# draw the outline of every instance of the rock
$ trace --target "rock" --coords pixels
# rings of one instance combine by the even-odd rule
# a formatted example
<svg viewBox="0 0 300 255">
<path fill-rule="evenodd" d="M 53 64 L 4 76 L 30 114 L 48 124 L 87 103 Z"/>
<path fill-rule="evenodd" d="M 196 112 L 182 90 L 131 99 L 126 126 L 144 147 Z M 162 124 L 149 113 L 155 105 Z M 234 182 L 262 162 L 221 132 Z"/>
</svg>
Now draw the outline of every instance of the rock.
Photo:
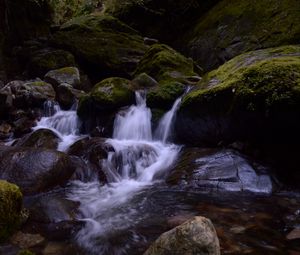
<svg viewBox="0 0 300 255">
<path fill-rule="evenodd" d="M 273 184 L 271 178 L 265 173 L 267 169 L 252 166 L 248 160 L 241 155 L 231 150 L 222 150 L 218 151 L 213 149 L 198 149 L 186 149 L 183 153 L 176 166 L 169 176 L 167 182 L 171 184 L 178 184 L 183 187 L 191 187 L 195 189 L 215 191 L 246 192 L 263 193 L 270 194 L 273 190 Z"/>
<path fill-rule="evenodd" d="M 220 255 L 220 250 L 219 241 L 215 230 L 213 225 L 209 219 L 203 217 L 197 216 L 191 220 L 186 222 L 179 226 L 161 235 L 150 247 L 143 255 L 165 255 L 169 254 L 176 255 L 183 255 L 181 254 L 190 255 Z"/>
<path fill-rule="evenodd" d="M 11 100 L 11 105 L 22 108 L 29 107 L 41 107 L 46 100 L 50 100 L 55 98 L 55 92 L 51 84 L 45 82 L 39 79 L 30 81 L 23 82 L 25 81 L 13 81 L 9 83 L 3 88 L 0 90 L 0 94 L 7 95 L 5 100 Z M 10 104 L 7 101 L 6 104 Z"/>
<path fill-rule="evenodd" d="M 246 230 L 246 228 L 242 226 L 237 226 L 230 228 L 230 232 L 234 233 L 235 234 L 241 234 L 245 232 Z"/>
<path fill-rule="evenodd" d="M 50 71 L 45 75 L 44 79 L 51 84 L 56 88 L 60 85 L 64 83 L 66 83 L 70 85 L 75 88 L 80 84 L 80 77 L 79 70 L 75 67 L 66 67 L 59 69 Z"/>
<path fill-rule="evenodd" d="M 0 125 L 0 139 L 5 139 L 3 140 L 7 139 L 12 136 L 12 129 L 11 125 L 7 124 L 8 123 L 4 123 Z"/>
<path fill-rule="evenodd" d="M 35 120 L 26 116 L 21 118 L 13 122 L 14 128 L 14 134 L 16 137 L 20 137 L 25 134 L 29 133 L 33 130 L 32 129 L 36 124 Z"/>
<path fill-rule="evenodd" d="M 75 143 L 69 148 L 68 153 L 69 155 L 73 155 L 79 157 L 88 162 L 88 166 L 87 167 L 85 167 L 90 169 L 97 174 L 101 182 L 106 183 L 107 181 L 106 173 L 104 172 L 103 171 L 101 162 L 108 157 L 108 153 L 114 151 L 113 147 L 109 144 L 106 141 L 106 139 L 100 138 L 94 137 L 96 138 L 85 138 L 80 140 Z"/>
<path fill-rule="evenodd" d="M 135 100 L 134 92 L 131 86 L 130 81 L 122 78 L 113 77 L 104 80 L 94 86 L 91 92 L 87 96 L 80 98 L 77 112 L 80 118 L 83 120 L 84 124 L 89 131 L 97 125 L 101 125 L 101 129 L 105 129 L 105 134 L 109 136 L 112 131 L 113 121 L 115 116 L 115 112 L 121 107 L 127 106 L 133 104 Z"/>
<path fill-rule="evenodd" d="M 66 83 L 63 83 L 57 87 L 57 90 L 56 99 L 59 103 L 62 109 L 64 109 L 69 110 L 73 105 L 77 103 L 77 102 L 81 97 L 85 96 L 85 93 L 83 91 L 75 89 L 70 85 Z"/>
<path fill-rule="evenodd" d="M 51 149 L 56 150 L 58 146 L 58 143 L 62 140 L 54 132 L 48 129 L 39 129 L 35 131 L 22 137 L 14 146 L 19 147 L 25 147 L 38 148 Z"/>
<path fill-rule="evenodd" d="M 73 55 L 67 51 L 49 48 L 39 50 L 35 51 L 31 54 L 30 53 L 29 60 L 27 66 L 28 71 L 30 76 L 35 77 L 44 77 L 45 74 L 50 71 L 53 70 L 59 69 L 64 67 L 73 66 L 75 65 L 75 60 Z"/>
<path fill-rule="evenodd" d="M 140 73 L 142 74 L 137 75 L 132 81 L 133 86 L 136 90 L 141 89 L 156 87 L 158 84 L 158 82 L 153 78 L 145 73 Z"/>
<path fill-rule="evenodd" d="M 163 0 L 146 0 L 142 1 L 136 0 L 127 1 L 118 0 L 114 1 L 107 1 L 105 4 L 105 12 L 110 14 L 118 18 L 127 24 L 138 30 L 143 34 L 149 37 L 157 38 L 165 42 L 172 43 L 176 40 L 178 40 L 178 36 L 190 29 L 196 20 L 206 13 L 218 0 L 203 1 L 199 0 L 188 1 L 182 0 L 173 1 Z"/>
<path fill-rule="evenodd" d="M 17 184 L 21 189 L 24 194 L 34 194 L 48 190 L 56 186 L 65 184 L 72 175 L 75 169 L 72 165 L 69 157 L 63 153 L 55 151 L 38 148 L 18 148 L 2 146 L 0 149 L 0 178 Z"/>
<path fill-rule="evenodd" d="M 183 98 L 182 103 L 177 115 L 175 126 L 176 132 L 181 142 L 186 144 L 215 146 L 221 141 L 225 144 L 229 144 L 235 141 L 248 142 L 260 150 L 264 157 L 272 159 L 272 163 L 276 164 L 280 168 L 288 168 L 297 173 L 295 167 L 298 163 L 294 152 L 298 146 L 300 139 L 298 131 L 300 127 L 299 86 L 299 79 L 300 67 L 300 46 L 284 46 L 278 48 L 274 48 L 250 52 L 237 57 L 228 62 L 219 68 L 205 75 L 196 88 Z"/>
<path fill-rule="evenodd" d="M 107 15 L 100 15 L 98 14 L 79 17 L 68 22 L 61 27 L 61 30 L 54 34 L 53 43 L 67 49 L 71 52 L 85 65 L 87 73 L 99 79 L 114 76 L 123 76 L 127 77 L 131 75 L 142 56 L 147 48 L 144 44 L 143 39 L 137 32 L 117 19 Z"/>
<path fill-rule="evenodd" d="M 291 240 L 300 239 L 300 229 L 295 228 L 295 229 L 292 230 L 286 237 L 286 239 Z"/>
<path fill-rule="evenodd" d="M 45 242 L 45 238 L 38 234 L 36 234 L 24 233 L 20 231 L 16 233 L 10 238 L 10 242 L 15 245 L 19 246 L 20 248 L 25 249 L 31 248 L 37 246 L 41 246 Z"/>
<path fill-rule="evenodd" d="M 204 70 L 212 70 L 232 58 L 248 51 L 279 46 L 283 45 L 299 43 L 300 35 L 300 16 L 298 12 L 299 2 L 296 0 L 277 0 L 271 4 L 268 0 L 257 1 L 249 3 L 247 0 L 238 1 L 222 0 L 204 16 L 196 22 L 188 32 L 178 40 L 180 45 L 185 49 L 185 53 L 197 61 Z M 278 22 L 276 26 L 272 25 L 274 21 Z"/>
<path fill-rule="evenodd" d="M 151 107 L 169 108 L 179 96 L 183 94 L 185 89 L 185 85 L 189 85 L 188 78 L 191 76 L 195 76 L 193 61 L 186 58 L 182 55 L 166 45 L 160 44 L 155 44 L 149 48 L 139 63 L 135 72 L 136 78 L 137 79 L 144 73 L 154 78 L 160 84 L 149 91 L 147 95 L 147 104 Z"/>
<path fill-rule="evenodd" d="M 5 241 L 16 229 L 19 226 L 22 207 L 22 194 L 18 186 L 7 182 L 3 180 L 0 180 L 0 226 L 1 224 L 0 233 L 0 242 Z"/>
</svg>

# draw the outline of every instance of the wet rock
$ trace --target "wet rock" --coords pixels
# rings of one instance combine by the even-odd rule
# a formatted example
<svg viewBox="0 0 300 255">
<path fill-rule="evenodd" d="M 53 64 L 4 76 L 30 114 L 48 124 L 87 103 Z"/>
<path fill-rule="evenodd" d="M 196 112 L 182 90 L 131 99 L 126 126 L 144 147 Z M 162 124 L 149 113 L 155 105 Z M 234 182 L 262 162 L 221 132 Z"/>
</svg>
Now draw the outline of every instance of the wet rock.
<svg viewBox="0 0 300 255">
<path fill-rule="evenodd" d="M 61 140 L 54 132 L 48 129 L 40 129 L 33 132 L 22 137 L 14 146 L 19 147 L 25 147 L 38 148 L 51 149 L 55 150 L 58 146 L 58 144 Z"/>
<path fill-rule="evenodd" d="M 14 128 L 14 135 L 18 137 L 22 136 L 23 135 L 31 132 L 33 127 L 37 124 L 36 123 L 35 120 L 26 116 L 27 117 L 20 118 L 13 122 Z"/>
<path fill-rule="evenodd" d="M 120 107 L 128 106 L 134 103 L 135 96 L 130 81 L 126 79 L 116 77 L 112 77 L 104 80 L 95 85 L 92 90 L 87 96 L 81 97 L 79 103 L 77 112 L 79 116 L 83 121 L 86 131 L 90 131 L 94 128 L 98 126 L 105 131 L 100 131 L 102 134 L 102 136 L 110 136 L 112 131 L 113 122 L 115 115 L 116 111 L 118 111 Z"/>
<path fill-rule="evenodd" d="M 19 226 L 21 218 L 22 202 L 22 194 L 18 186 L 7 182 L 3 180 L 0 180 L 0 226 L 1 224 L 0 233 L 0 242 L 5 241 L 16 229 Z"/>
<path fill-rule="evenodd" d="M 98 175 L 100 180 L 105 183 L 107 182 L 107 178 L 102 168 L 101 162 L 108 157 L 108 153 L 114 151 L 113 147 L 105 141 L 107 140 L 103 138 L 98 138 L 94 137 L 96 138 L 85 138 L 80 140 L 75 143 L 69 148 L 68 153 L 69 155 L 73 155 L 81 158 L 89 163 L 88 166 L 89 169 L 99 174 Z"/>
<path fill-rule="evenodd" d="M 296 229 L 294 229 L 289 233 L 288 234 L 286 237 L 286 239 L 291 240 L 300 239 L 300 229 L 294 228 Z"/>
<path fill-rule="evenodd" d="M 215 230 L 213 225 L 209 219 L 203 217 L 197 216 L 191 220 L 186 222 L 179 226 L 161 235 L 150 247 L 143 255 L 168 255 L 166 254 L 180 255 L 184 254 L 189 255 L 219 255 L 220 253 L 219 241 Z"/>
<path fill-rule="evenodd" d="M 153 78 L 147 74 L 145 73 L 141 73 L 132 80 L 132 83 L 135 89 L 139 89 L 148 88 L 154 87 L 158 85 L 158 82 Z"/>
<path fill-rule="evenodd" d="M 45 75 L 44 79 L 51 84 L 56 88 L 60 85 L 64 83 L 68 84 L 75 88 L 80 85 L 80 75 L 79 70 L 75 67 L 66 67 L 59 69 L 50 71 Z"/>
<path fill-rule="evenodd" d="M 12 134 L 12 129 L 11 125 L 7 124 L 8 123 L 4 123 L 0 125 L 0 139 L 5 139 L 9 138 Z"/>
<path fill-rule="evenodd" d="M 298 79 L 300 67 L 299 46 L 282 46 L 284 47 L 273 48 L 250 52 L 234 58 L 219 68 L 205 75 L 196 88 L 183 98 L 181 106 L 178 112 L 175 127 L 180 142 L 191 145 L 200 146 L 208 145 L 215 146 L 221 143 L 226 145 L 238 140 L 251 146 L 260 153 L 260 158 L 264 158 L 277 167 L 279 173 L 284 181 L 296 182 L 299 178 L 297 167 L 300 159 L 294 155 L 300 140 L 299 131 L 300 126 L 299 95 L 298 90 L 299 84 Z M 283 169 L 290 170 L 280 172 Z"/>
<path fill-rule="evenodd" d="M 62 109 L 66 109 L 67 110 L 71 108 L 81 97 L 85 96 L 85 93 L 82 91 L 75 89 L 70 85 L 66 83 L 61 83 L 57 88 L 56 100 L 58 101 Z"/>
<path fill-rule="evenodd" d="M 10 238 L 10 242 L 15 245 L 23 249 L 33 248 L 31 247 L 39 246 L 43 245 L 45 241 L 45 238 L 38 234 L 36 234 L 24 233 L 20 231 L 16 233 Z"/>
<path fill-rule="evenodd" d="M 253 165 L 245 158 L 241 155 L 231 150 L 221 150 L 219 151 L 211 149 L 186 149 L 181 156 L 181 158 L 178 162 L 177 165 L 168 178 L 168 182 L 172 184 L 178 184 L 184 187 L 190 187 L 207 190 L 218 191 L 226 191 L 239 192 L 243 191 L 247 192 L 264 193 L 270 194 L 273 190 L 273 184 L 270 176 L 266 172 L 267 170 L 262 167 Z"/>
<path fill-rule="evenodd" d="M 38 148 L 39 149 L 31 148 L 18 148 L 2 146 L 0 149 L 0 178 L 10 181 L 19 185 L 24 194 L 31 194 L 46 191 L 56 186 L 65 184 L 72 175 L 75 170 L 71 163 L 70 158 L 63 153 L 55 151 Z"/>
<path fill-rule="evenodd" d="M 99 79 L 114 76 L 126 77 L 130 76 L 147 48 L 143 41 L 143 38 L 133 29 L 109 15 L 89 15 L 85 16 L 79 17 L 68 22 L 61 27 L 61 30 L 54 34 L 53 42 L 56 44 L 69 50 L 87 67 L 86 71 Z"/>
</svg>

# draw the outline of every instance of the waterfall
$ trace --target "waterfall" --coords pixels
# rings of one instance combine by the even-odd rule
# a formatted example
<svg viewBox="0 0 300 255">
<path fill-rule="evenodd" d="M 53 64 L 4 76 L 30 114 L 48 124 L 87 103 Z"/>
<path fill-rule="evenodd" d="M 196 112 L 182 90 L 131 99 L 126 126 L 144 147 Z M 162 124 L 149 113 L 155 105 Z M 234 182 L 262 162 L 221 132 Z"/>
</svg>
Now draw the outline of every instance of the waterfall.
<svg viewBox="0 0 300 255">
<path fill-rule="evenodd" d="M 59 105 L 51 101 L 47 101 L 44 106 L 44 114 L 45 116 L 41 118 L 41 120 L 37 122 L 37 126 L 33 130 L 43 129 L 42 128 L 48 129 L 54 132 L 61 140 L 58 146 L 58 151 L 64 151 L 68 149 L 74 142 L 80 138 L 79 132 L 80 122 L 76 110 L 64 111 L 60 109 Z"/>
<path fill-rule="evenodd" d="M 101 186 L 97 180 L 92 180 L 88 183 L 77 181 L 73 182 L 73 187 L 69 197 L 71 200 L 80 202 L 80 219 L 86 223 L 77 235 L 77 240 L 82 247 L 86 248 L 89 254 L 126 254 L 126 247 L 119 247 L 117 251 L 112 250 L 114 246 L 107 240 L 107 236 L 113 235 L 116 231 L 121 232 L 136 225 L 141 218 L 136 210 L 132 210 L 129 202 L 137 194 L 141 191 L 154 184 L 173 164 L 176 160 L 181 147 L 170 143 L 165 143 L 172 129 L 172 123 L 177 110 L 180 103 L 180 99 L 176 100 L 172 108 L 163 118 L 160 123 L 159 130 L 159 139 L 153 140 L 151 125 L 151 112 L 146 103 L 146 96 L 144 92 L 136 92 L 136 105 L 133 105 L 126 110 L 123 110 L 116 115 L 114 125 L 113 138 L 106 140 L 115 150 L 109 153 L 107 159 L 99 162 L 108 179 L 108 184 Z"/>
</svg>

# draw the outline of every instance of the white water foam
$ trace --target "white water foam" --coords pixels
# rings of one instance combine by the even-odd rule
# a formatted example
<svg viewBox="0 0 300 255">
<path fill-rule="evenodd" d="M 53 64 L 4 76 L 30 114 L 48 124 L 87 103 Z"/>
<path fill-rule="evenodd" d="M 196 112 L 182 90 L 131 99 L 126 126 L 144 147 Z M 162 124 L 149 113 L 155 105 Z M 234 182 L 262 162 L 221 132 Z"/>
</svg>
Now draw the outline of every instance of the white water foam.
<svg viewBox="0 0 300 255">
<path fill-rule="evenodd" d="M 106 173 L 108 181 L 107 185 L 103 186 L 96 180 L 86 183 L 78 181 L 74 182 L 69 198 L 80 203 L 80 219 L 86 223 L 77 235 L 77 240 L 82 247 L 86 248 L 89 254 L 126 254 L 126 247 L 119 247 L 117 250 L 113 249 L 107 240 L 107 236 L 121 232 L 133 226 L 139 222 L 139 216 L 138 212 L 127 205 L 128 201 L 141 191 L 154 184 L 173 164 L 176 160 L 181 147 L 170 143 L 166 143 L 172 129 L 172 123 L 181 100 L 177 100 L 172 108 L 163 118 L 159 126 L 159 140 L 152 140 L 151 119 L 151 111 L 146 105 L 146 94 L 141 92 L 136 92 L 136 105 L 131 106 L 127 111 L 117 114 L 114 125 L 113 138 L 106 141 L 114 147 L 114 152 L 110 152 L 106 160 L 101 161 L 102 170 Z"/>
<path fill-rule="evenodd" d="M 44 111 L 46 116 L 41 118 L 34 130 L 43 129 L 48 129 L 54 132 L 61 140 L 59 144 L 57 149 L 60 151 L 66 151 L 69 147 L 71 145 L 81 137 L 79 133 L 80 122 L 76 112 L 76 110 L 64 111 L 60 109 L 59 105 L 48 101 L 45 103 L 45 107 Z"/>
</svg>

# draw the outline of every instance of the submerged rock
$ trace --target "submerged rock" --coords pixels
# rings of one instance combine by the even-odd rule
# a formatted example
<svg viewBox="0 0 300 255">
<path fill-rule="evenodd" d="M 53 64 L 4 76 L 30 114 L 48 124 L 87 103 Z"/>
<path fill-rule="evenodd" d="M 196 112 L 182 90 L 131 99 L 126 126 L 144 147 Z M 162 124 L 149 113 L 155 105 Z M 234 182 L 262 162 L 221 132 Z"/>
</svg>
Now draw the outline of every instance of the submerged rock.
<svg viewBox="0 0 300 255">
<path fill-rule="evenodd" d="M 161 235 L 150 247 L 143 255 L 183 255 L 181 254 L 190 255 L 220 255 L 220 250 L 219 241 L 215 230 L 213 225 L 209 219 L 203 217 L 197 216 L 191 220 L 186 222 L 171 230 Z"/>
<path fill-rule="evenodd" d="M 258 165 L 256 166 L 249 161 L 241 155 L 231 150 L 224 150 L 218 151 L 214 149 L 195 149 L 186 149 L 181 156 L 175 168 L 171 172 L 167 180 L 167 183 L 181 185 L 179 186 L 209 191 L 224 191 L 264 193 L 268 194 L 272 193 L 274 187 L 270 176 L 267 174 L 266 169 Z"/>
<path fill-rule="evenodd" d="M 0 179 L 0 226 L 1 224 L 0 233 L 0 242 L 5 241 L 16 229 L 20 223 L 21 212 L 22 206 L 22 194 L 18 186 L 10 183 Z"/>
<path fill-rule="evenodd" d="M 48 190 L 56 186 L 65 184 L 72 175 L 76 168 L 72 164 L 69 157 L 63 153 L 51 150 L 37 148 L 18 148 L 3 146 L 0 147 L 0 178 L 17 184 L 21 189 L 24 194 L 34 194 Z"/>
</svg>

